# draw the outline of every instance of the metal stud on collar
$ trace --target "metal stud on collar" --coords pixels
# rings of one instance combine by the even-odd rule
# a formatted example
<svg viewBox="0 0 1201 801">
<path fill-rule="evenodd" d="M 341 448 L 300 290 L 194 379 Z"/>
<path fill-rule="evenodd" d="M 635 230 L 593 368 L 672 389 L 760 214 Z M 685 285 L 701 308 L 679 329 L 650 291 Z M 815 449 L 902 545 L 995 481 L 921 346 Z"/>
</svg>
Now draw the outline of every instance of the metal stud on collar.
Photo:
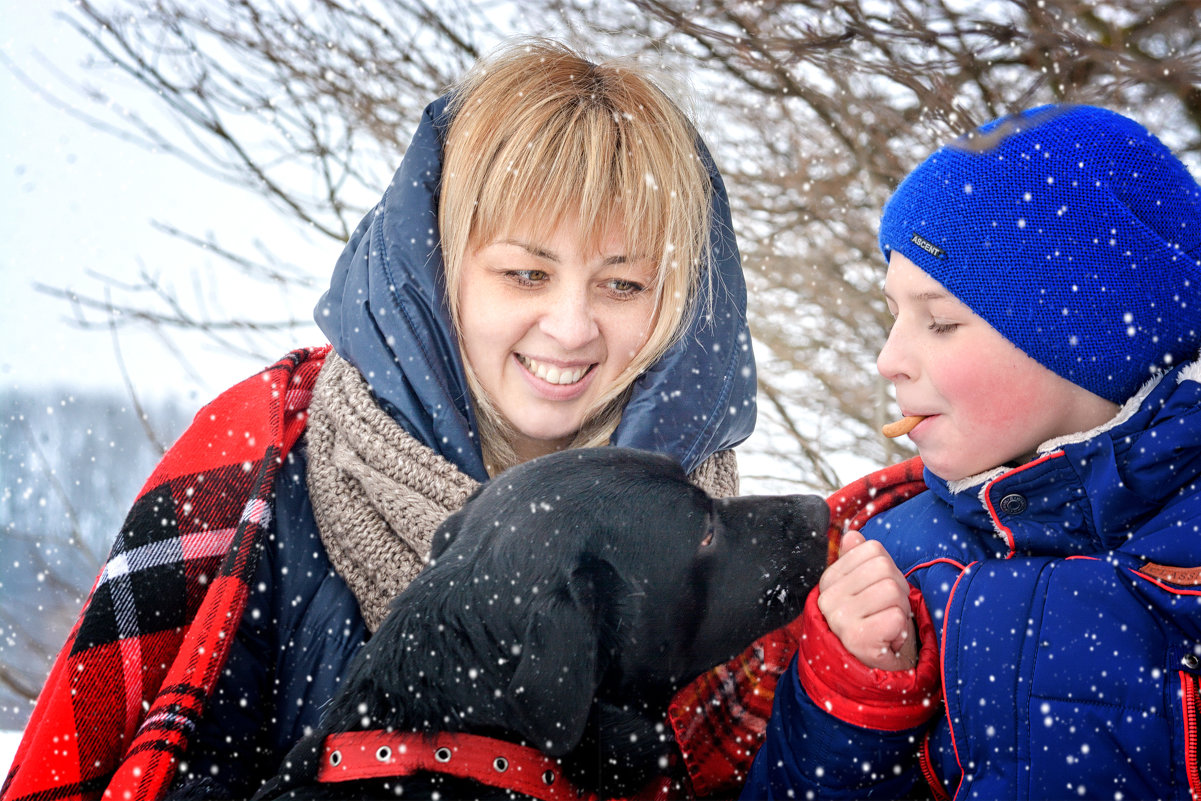
<svg viewBox="0 0 1201 801">
<path fill-rule="evenodd" d="M 451 750 L 446 747 L 439 747 L 434 753 L 435 760 L 441 763 L 445 763 L 450 761 L 452 754 Z"/>
<path fill-rule="evenodd" d="M 509 766 L 508 760 L 502 756 L 499 756 L 494 759 L 493 764 L 494 769 L 498 772 L 501 773 L 505 772 Z"/>
<path fill-rule="evenodd" d="M 387 746 L 382 746 L 375 752 L 375 758 L 382 763 L 386 763 L 390 760 L 392 753 L 391 748 Z"/>
<path fill-rule="evenodd" d="M 337 767 L 342 760 L 342 756 L 340 751 L 336 750 L 331 752 L 329 756 L 329 764 L 333 767 Z"/>
<path fill-rule="evenodd" d="M 551 770 L 545 770 L 542 775 L 542 781 L 548 786 L 553 784 L 557 775 Z"/>
</svg>

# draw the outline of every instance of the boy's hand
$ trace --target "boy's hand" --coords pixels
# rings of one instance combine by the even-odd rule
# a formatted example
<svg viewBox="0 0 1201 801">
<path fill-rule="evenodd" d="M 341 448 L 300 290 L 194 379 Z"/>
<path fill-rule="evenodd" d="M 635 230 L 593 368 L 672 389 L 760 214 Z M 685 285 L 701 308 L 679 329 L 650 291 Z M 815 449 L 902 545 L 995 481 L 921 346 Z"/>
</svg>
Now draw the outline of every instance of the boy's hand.
<svg viewBox="0 0 1201 801">
<path fill-rule="evenodd" d="M 858 531 L 849 531 L 842 538 L 839 558 L 824 571 L 819 583 L 818 606 L 832 631 L 848 651 L 868 667 L 889 670 L 913 669 L 917 663 L 917 646 L 916 631 L 908 598 L 909 585 L 890 556 L 879 542 L 866 540 Z"/>
</svg>

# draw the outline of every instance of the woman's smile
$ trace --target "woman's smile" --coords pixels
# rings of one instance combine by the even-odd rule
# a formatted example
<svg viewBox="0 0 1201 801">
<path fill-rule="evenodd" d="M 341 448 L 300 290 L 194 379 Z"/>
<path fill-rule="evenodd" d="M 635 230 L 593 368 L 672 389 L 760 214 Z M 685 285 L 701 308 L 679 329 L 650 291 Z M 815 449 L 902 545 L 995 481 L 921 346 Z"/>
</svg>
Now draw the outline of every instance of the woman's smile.
<svg viewBox="0 0 1201 801">
<path fill-rule="evenodd" d="M 594 367 L 596 363 L 577 366 L 558 366 L 520 354 L 515 354 L 518 360 L 530 374 L 546 383 L 560 386 L 577 384 Z"/>
</svg>

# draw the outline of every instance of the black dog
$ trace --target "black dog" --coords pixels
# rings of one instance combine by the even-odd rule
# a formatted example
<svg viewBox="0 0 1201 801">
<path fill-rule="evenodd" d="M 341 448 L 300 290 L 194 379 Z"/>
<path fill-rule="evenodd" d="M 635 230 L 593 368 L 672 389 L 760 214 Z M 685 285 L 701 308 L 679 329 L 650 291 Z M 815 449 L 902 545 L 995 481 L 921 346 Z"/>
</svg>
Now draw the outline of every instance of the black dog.
<svg viewBox="0 0 1201 801">
<path fill-rule="evenodd" d="M 672 694 L 702 672 L 733 657 L 760 636 L 794 618 L 826 563 L 828 507 L 816 496 L 750 497 L 716 500 L 690 483 L 674 460 L 643 452 L 609 447 L 561 452 L 515 467 L 484 486 L 436 532 L 430 564 L 395 601 L 390 615 L 358 656 L 316 732 L 293 748 L 277 776 L 255 798 L 439 797 L 444 799 L 514 797 L 501 789 L 422 768 L 410 776 L 317 783 L 320 770 L 337 777 L 336 767 L 356 749 L 336 747 L 340 733 L 362 731 L 471 733 L 534 748 L 551 757 L 510 770 L 511 755 L 491 759 L 495 771 L 553 783 L 561 766 L 560 784 L 611 797 L 638 790 L 673 761 L 674 740 L 663 725 Z M 368 745 L 370 759 L 414 754 L 418 747 L 381 741 Z M 455 737 L 429 744 L 432 768 L 458 754 Z"/>
</svg>

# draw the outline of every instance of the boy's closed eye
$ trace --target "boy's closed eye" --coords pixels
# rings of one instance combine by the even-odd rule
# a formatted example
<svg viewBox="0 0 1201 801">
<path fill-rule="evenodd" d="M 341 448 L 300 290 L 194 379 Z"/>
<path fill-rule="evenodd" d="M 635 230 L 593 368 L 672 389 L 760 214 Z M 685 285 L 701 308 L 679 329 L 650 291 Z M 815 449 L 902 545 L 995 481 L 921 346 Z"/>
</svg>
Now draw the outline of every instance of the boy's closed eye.
<svg viewBox="0 0 1201 801">
<path fill-rule="evenodd" d="M 953 332 L 964 323 L 959 319 L 927 309 L 930 319 L 926 325 L 927 329 L 936 334 L 948 334 Z M 900 314 L 900 310 L 892 300 L 888 298 L 887 303 L 888 310 L 893 319 L 885 333 L 891 333 L 891 329 L 895 325 Z M 932 302 L 937 303 L 946 299 L 940 298 Z M 926 298 L 926 305 L 930 305 L 931 300 Z"/>
</svg>

